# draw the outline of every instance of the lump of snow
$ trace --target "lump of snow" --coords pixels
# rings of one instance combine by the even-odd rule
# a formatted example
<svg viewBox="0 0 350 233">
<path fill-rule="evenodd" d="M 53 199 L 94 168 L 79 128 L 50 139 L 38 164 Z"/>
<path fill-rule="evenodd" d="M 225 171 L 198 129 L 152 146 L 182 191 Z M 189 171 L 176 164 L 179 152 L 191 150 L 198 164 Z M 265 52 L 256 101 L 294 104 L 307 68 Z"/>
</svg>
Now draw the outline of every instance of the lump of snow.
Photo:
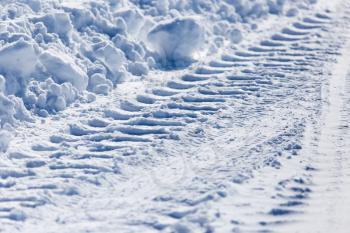
<svg viewBox="0 0 350 233">
<path fill-rule="evenodd" d="M 49 110 L 61 111 L 65 109 L 66 108 L 68 104 L 72 103 L 75 99 L 77 95 L 76 91 L 74 89 L 71 84 L 72 83 L 64 83 L 60 85 L 55 83 L 53 83 L 49 85 L 48 92 L 46 98 L 47 102 L 46 103 L 46 108 Z"/>
<path fill-rule="evenodd" d="M 58 12 L 56 13 L 48 14 L 42 17 L 33 19 L 33 22 L 42 22 L 44 23 L 46 27 L 48 32 L 52 33 L 56 33 L 58 35 L 63 39 L 66 40 L 68 39 L 72 29 L 73 29 L 73 26 L 71 22 L 70 18 L 68 14 L 63 12 Z"/>
<path fill-rule="evenodd" d="M 107 46 L 102 47 L 95 51 L 95 55 L 100 62 L 108 69 L 109 77 L 112 81 L 114 83 L 118 83 L 116 82 L 120 81 L 121 77 L 125 71 L 122 66 L 123 66 L 126 61 L 126 59 L 124 53 L 119 49 L 110 44 L 105 45 Z"/>
<path fill-rule="evenodd" d="M 88 90 L 89 90 L 97 94 L 101 94 L 106 95 L 109 93 L 113 86 L 113 83 L 109 80 L 105 78 L 105 76 L 99 73 L 96 73 L 92 75 L 89 80 Z"/>
<path fill-rule="evenodd" d="M 33 118 L 32 118 L 30 113 L 26 108 L 24 105 L 23 101 L 21 98 L 11 95 L 10 94 L 9 98 L 12 102 L 14 105 L 14 117 L 19 120 L 24 121 L 34 122 Z"/>
<path fill-rule="evenodd" d="M 65 11 L 68 12 L 72 20 L 72 24 L 73 24 L 75 29 L 80 30 L 85 27 L 93 24 L 95 18 L 93 14 L 88 8 L 88 7 L 84 5 L 84 2 L 78 1 L 71 1 L 69 2 L 62 2 L 62 6 Z"/>
<path fill-rule="evenodd" d="M 243 39 L 243 37 L 241 31 L 237 29 L 232 29 L 234 30 L 229 30 L 227 34 L 228 34 L 228 37 L 231 42 L 235 44 L 236 44 L 240 43 Z"/>
<path fill-rule="evenodd" d="M 142 41 L 144 40 L 143 35 L 146 35 L 148 30 L 153 26 L 153 22 L 149 19 L 143 16 L 143 14 L 139 11 L 135 9 L 124 9 L 115 13 L 114 16 L 123 19 L 124 23 L 126 26 L 126 30 L 129 36 Z"/>
<path fill-rule="evenodd" d="M 67 82 L 60 84 L 55 83 L 50 77 L 43 82 L 33 81 L 29 83 L 27 91 L 24 100 L 27 107 L 34 108 L 35 105 L 38 109 L 37 111 L 40 116 L 47 116 L 47 111 L 51 112 L 55 112 L 63 110 L 70 104 L 74 102 L 78 97 L 78 90 L 69 82 Z"/>
<path fill-rule="evenodd" d="M 37 56 L 33 44 L 32 44 L 21 39 L 13 43 L 5 46 L 0 49 L 0 71 L 5 74 L 9 73 L 20 76 L 25 77 L 29 76 L 35 69 L 37 61 Z"/>
<path fill-rule="evenodd" d="M 40 61 L 45 67 L 47 72 L 51 74 L 56 82 L 59 83 L 69 82 L 80 91 L 82 91 L 86 89 L 88 85 L 88 78 L 86 74 L 79 66 L 75 64 L 74 60 L 66 54 L 52 49 L 43 52 L 40 56 Z"/>
<path fill-rule="evenodd" d="M 2 126 L 6 123 L 10 123 L 10 124 L 14 121 L 15 107 L 13 102 L 8 98 L 1 93 L 0 94 L 0 126 Z"/>
<path fill-rule="evenodd" d="M 204 42 L 204 30 L 197 21 L 193 18 L 176 18 L 176 19 L 169 21 L 161 23 L 156 26 L 149 32 L 148 37 L 148 42 L 152 49 L 156 52 L 159 57 L 158 58 L 163 66 L 170 67 L 174 67 L 185 66 L 194 60 L 195 53 L 199 53 L 199 51 Z"/>
<path fill-rule="evenodd" d="M 0 127 L 4 126 L 7 123 L 11 124 L 15 121 L 13 120 L 16 119 L 26 121 L 33 121 L 33 120 L 30 114 L 24 105 L 22 99 L 19 98 L 12 95 L 8 96 L 8 97 L 0 93 Z"/>
<path fill-rule="evenodd" d="M 11 135 L 7 130 L 1 129 L 0 130 L 0 152 L 6 152 L 6 150 L 7 150 L 11 139 Z"/>
<path fill-rule="evenodd" d="M 147 75 L 149 71 L 147 64 L 148 63 L 135 62 L 134 63 L 130 63 L 128 67 L 129 72 L 130 72 L 134 75 L 139 76 L 143 75 Z"/>
</svg>

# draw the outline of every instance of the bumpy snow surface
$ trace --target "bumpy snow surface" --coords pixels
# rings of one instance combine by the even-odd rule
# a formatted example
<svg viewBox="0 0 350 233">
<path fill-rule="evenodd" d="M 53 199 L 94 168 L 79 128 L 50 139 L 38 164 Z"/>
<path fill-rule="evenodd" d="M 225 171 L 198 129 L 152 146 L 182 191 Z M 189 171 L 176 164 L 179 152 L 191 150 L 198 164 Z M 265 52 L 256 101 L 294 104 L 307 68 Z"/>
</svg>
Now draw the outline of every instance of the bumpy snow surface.
<svg viewBox="0 0 350 233">
<path fill-rule="evenodd" d="M 349 232 L 350 212 L 350 2 L 345 0 L 82 0 L 0 0 L 0 232 L 70 233 L 91 232 L 97 233 L 160 232 L 190 233 L 229 232 Z"/>
</svg>

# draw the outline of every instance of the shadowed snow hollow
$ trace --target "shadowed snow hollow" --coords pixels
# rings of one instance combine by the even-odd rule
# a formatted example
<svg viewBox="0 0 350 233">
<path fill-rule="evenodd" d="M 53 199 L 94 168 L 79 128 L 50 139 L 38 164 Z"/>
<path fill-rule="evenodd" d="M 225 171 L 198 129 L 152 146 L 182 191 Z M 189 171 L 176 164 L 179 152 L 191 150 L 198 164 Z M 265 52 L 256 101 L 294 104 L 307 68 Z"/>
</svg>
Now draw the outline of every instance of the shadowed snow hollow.
<svg viewBox="0 0 350 233">
<path fill-rule="evenodd" d="M 180 67 L 188 65 L 192 61 L 199 55 L 200 50 L 204 43 L 204 30 L 196 19 L 192 18 L 178 18 L 173 20 L 161 23 L 152 29 L 148 35 L 148 40 L 150 45 L 158 56 L 159 62 L 164 66 L 168 68 L 175 67 Z"/>
</svg>

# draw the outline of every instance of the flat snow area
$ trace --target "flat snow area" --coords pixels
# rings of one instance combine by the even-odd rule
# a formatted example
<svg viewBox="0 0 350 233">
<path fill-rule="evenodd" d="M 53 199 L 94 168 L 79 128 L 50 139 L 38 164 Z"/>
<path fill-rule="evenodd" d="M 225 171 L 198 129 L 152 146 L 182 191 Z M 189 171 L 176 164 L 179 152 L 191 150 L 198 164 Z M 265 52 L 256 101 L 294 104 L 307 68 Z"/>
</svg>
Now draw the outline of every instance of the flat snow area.
<svg viewBox="0 0 350 233">
<path fill-rule="evenodd" d="M 164 232 L 174 233 L 279 232 L 330 232 L 349 233 L 350 214 L 350 3 L 346 0 L 329 1 L 325 0 L 108 0 L 22 0 L 16 1 L 2 0 L 0 7 L 0 232 L 70 233 L 91 232 L 95 233 Z"/>
</svg>

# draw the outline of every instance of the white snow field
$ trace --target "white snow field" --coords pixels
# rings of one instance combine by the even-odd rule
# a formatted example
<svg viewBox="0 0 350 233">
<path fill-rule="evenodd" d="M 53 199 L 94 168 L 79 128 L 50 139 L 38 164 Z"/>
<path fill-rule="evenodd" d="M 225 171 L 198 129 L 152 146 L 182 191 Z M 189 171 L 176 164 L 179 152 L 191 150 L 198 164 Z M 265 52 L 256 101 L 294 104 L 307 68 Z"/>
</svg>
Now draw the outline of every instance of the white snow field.
<svg viewBox="0 0 350 233">
<path fill-rule="evenodd" d="M 109 233 L 150 232 L 201 233 L 252 232 L 349 233 L 350 219 L 350 2 L 346 0 L 51 0 L 0 0 L 0 232 L 49 233 Z"/>
</svg>

